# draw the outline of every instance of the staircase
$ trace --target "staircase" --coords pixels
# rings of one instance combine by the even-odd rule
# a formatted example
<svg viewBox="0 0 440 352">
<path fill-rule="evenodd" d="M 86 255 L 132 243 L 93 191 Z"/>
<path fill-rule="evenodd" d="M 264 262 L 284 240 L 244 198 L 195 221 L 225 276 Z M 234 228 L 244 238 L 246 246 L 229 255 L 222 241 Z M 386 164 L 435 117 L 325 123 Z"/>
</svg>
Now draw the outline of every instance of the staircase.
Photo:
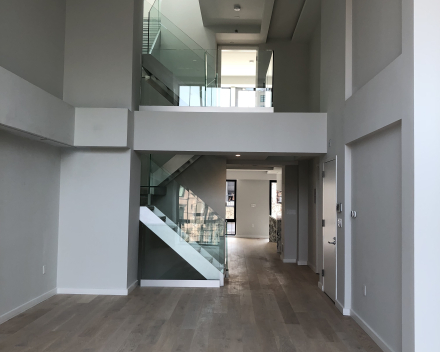
<svg viewBox="0 0 440 352">
<path fill-rule="evenodd" d="M 154 206 L 149 206 L 140 208 L 140 221 L 159 237 L 178 254 L 203 276 L 207 280 L 219 280 L 219 285 L 223 287 L 223 266 L 199 244 L 193 240 L 173 222 Z"/>
<path fill-rule="evenodd" d="M 218 214 L 189 189 L 177 183 L 175 179 L 199 158 L 199 156 L 189 155 L 176 155 L 160 167 L 150 159 L 150 185 L 141 187 L 141 204 L 146 204 L 140 207 L 140 223 L 149 230 L 148 236 L 157 236 L 163 244 L 158 250 L 163 250 L 165 245 L 176 253 L 181 263 L 181 267 L 186 267 L 188 272 L 194 271 L 197 280 L 186 279 L 187 275 L 175 265 L 176 259 L 169 259 L 175 262 L 165 262 L 164 257 L 155 248 L 148 247 L 150 258 L 158 258 L 159 263 L 150 261 L 150 265 L 162 267 L 167 273 L 172 272 L 174 276 L 171 281 L 161 279 L 164 275 L 156 277 L 141 278 L 141 285 L 150 285 L 153 281 L 159 286 L 166 285 L 174 281 L 179 282 L 178 286 L 184 286 L 190 282 L 201 287 L 222 286 L 224 275 L 227 271 L 226 264 L 225 220 L 221 218 Z M 140 251 L 141 255 L 148 255 L 141 244 Z M 141 237 L 141 243 L 147 242 Z M 167 257 L 172 256 L 169 251 Z"/>
<path fill-rule="evenodd" d="M 160 32 L 160 19 L 157 17 L 152 17 L 148 17 L 143 19 L 143 33 L 144 33 L 143 37 L 142 54 L 150 54 L 156 42 L 159 38 Z"/>
<path fill-rule="evenodd" d="M 162 167 L 157 169 L 151 176 L 157 186 L 165 186 L 179 175 L 189 167 L 196 161 L 200 158 L 200 156 L 188 155 L 176 155 L 165 163 Z"/>
</svg>

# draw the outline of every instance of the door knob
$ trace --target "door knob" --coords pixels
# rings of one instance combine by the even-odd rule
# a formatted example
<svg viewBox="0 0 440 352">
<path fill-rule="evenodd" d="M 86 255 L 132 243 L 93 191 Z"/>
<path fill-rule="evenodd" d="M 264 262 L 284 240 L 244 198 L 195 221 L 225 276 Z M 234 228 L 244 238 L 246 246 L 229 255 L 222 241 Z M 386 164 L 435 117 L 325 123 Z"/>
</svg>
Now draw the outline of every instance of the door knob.
<svg viewBox="0 0 440 352">
<path fill-rule="evenodd" d="M 336 245 L 336 237 L 333 237 L 334 242 L 333 240 L 333 242 L 328 241 L 329 244 Z"/>
</svg>

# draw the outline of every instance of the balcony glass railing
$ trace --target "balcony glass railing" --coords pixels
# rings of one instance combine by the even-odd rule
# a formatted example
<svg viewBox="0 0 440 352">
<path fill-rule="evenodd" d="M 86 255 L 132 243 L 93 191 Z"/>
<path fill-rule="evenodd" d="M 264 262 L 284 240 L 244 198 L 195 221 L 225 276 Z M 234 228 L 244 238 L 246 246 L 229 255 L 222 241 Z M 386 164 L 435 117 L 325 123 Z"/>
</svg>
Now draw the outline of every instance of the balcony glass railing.
<svg viewBox="0 0 440 352">
<path fill-rule="evenodd" d="M 142 85 L 141 105 L 151 105 L 146 92 L 150 89 L 148 85 L 152 85 L 163 95 L 170 94 L 173 98 L 164 97 L 175 105 L 189 105 L 179 95 L 179 86 L 199 86 L 206 90 L 208 86 L 216 88 L 216 50 L 208 50 L 199 45 L 165 16 L 160 9 L 160 1 L 156 0 L 144 20 L 143 35 L 143 68 Z M 202 106 L 206 106 L 206 94 L 199 94 L 199 102 Z"/>
</svg>

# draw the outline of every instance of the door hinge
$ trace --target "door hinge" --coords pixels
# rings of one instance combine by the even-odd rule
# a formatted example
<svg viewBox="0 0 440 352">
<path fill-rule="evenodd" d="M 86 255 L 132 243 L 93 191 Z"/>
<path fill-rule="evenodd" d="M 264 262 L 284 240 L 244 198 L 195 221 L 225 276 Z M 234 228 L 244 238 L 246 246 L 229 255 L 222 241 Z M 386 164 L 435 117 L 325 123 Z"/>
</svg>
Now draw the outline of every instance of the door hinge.
<svg viewBox="0 0 440 352">
<path fill-rule="evenodd" d="M 325 171 L 322 171 L 322 178 L 325 178 Z"/>
<path fill-rule="evenodd" d="M 324 269 L 322 269 L 322 277 L 324 277 Z"/>
<path fill-rule="evenodd" d="M 325 227 L 325 221 L 323 218 L 322 223 L 322 227 Z"/>
</svg>

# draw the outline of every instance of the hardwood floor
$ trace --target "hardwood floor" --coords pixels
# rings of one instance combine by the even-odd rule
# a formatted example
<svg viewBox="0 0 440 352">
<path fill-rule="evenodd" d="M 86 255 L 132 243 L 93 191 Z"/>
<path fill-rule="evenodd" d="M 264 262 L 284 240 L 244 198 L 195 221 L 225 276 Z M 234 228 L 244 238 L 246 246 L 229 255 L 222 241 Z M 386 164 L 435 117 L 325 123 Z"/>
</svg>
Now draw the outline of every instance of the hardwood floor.
<svg viewBox="0 0 440 352">
<path fill-rule="evenodd" d="M 140 352 L 178 351 L 205 352 L 265 352 L 280 351 L 317 352 L 352 351 L 373 352 L 381 350 L 351 318 L 342 316 L 331 301 L 317 288 L 317 276 L 307 267 L 300 267 L 294 264 L 283 264 L 276 253 L 275 244 L 263 240 L 229 239 L 230 277 L 223 288 L 137 288 L 128 296 L 57 295 L 5 323 L 0 326 L 0 351 L 90 352 L 94 351 L 111 352 L 125 351 Z"/>
</svg>

